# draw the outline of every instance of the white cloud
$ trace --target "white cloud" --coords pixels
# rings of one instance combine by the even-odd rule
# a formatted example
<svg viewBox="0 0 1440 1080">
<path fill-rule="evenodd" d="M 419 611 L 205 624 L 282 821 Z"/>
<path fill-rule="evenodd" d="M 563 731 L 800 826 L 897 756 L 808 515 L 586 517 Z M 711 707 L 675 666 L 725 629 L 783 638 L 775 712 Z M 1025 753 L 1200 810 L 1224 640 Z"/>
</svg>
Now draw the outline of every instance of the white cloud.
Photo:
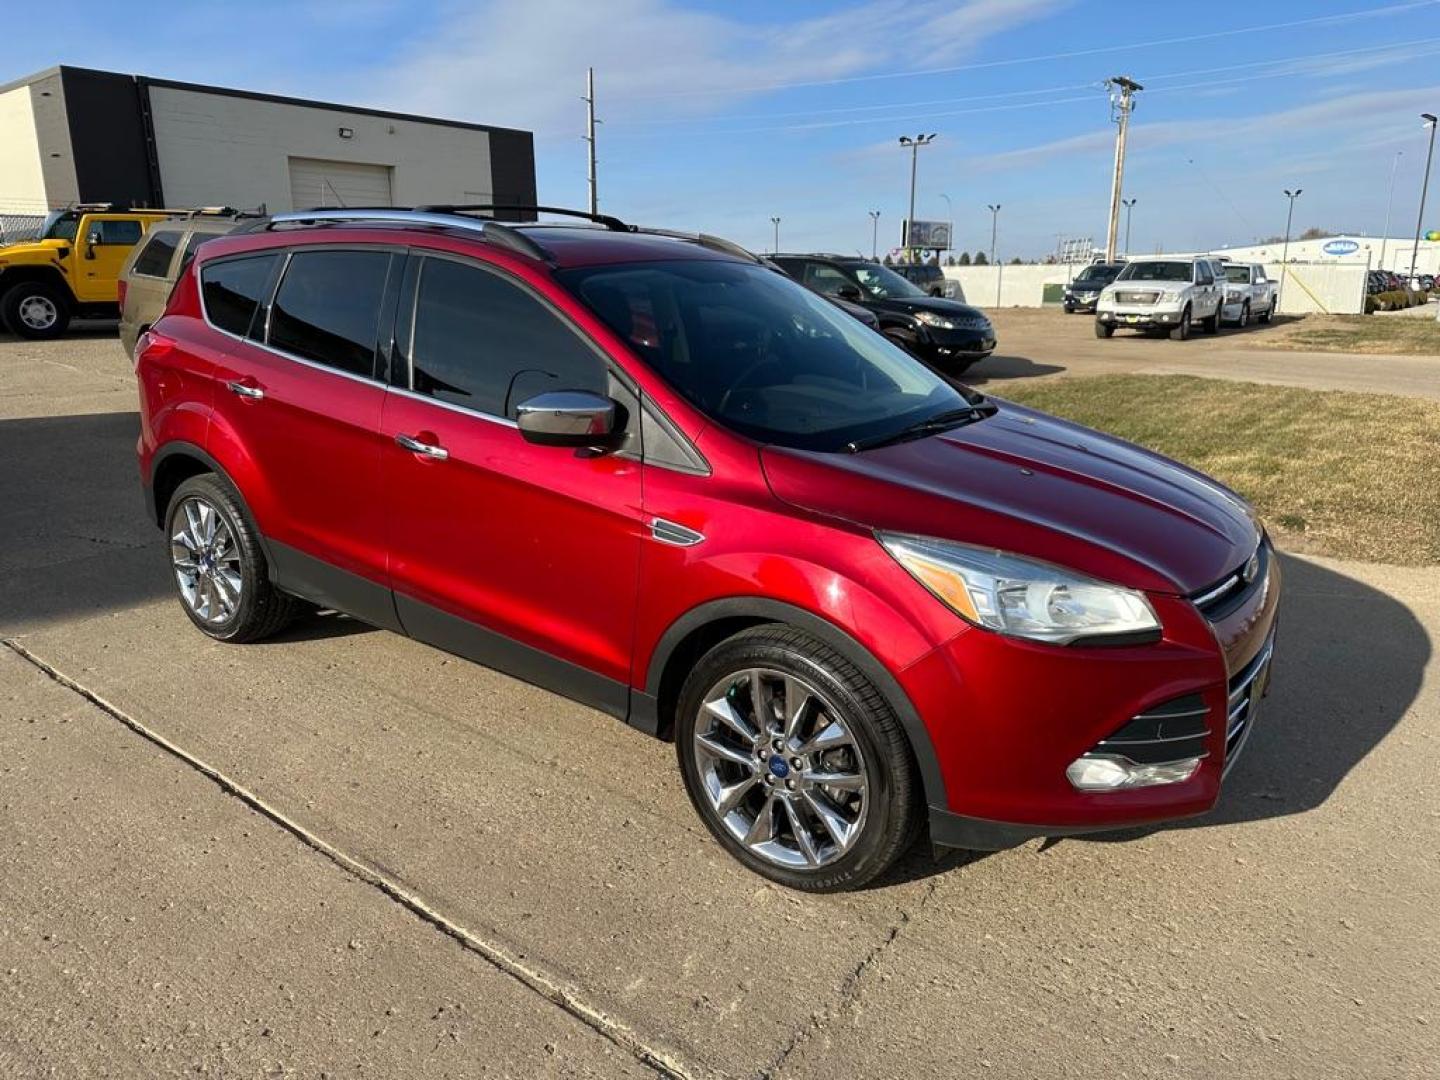
<svg viewBox="0 0 1440 1080">
<path fill-rule="evenodd" d="M 540 137 L 570 137 L 580 134 L 585 67 L 596 67 L 598 113 L 610 122 L 706 115 L 779 84 L 815 82 L 973 55 L 987 37 L 1052 12 L 1061 0 L 868 0 L 815 17 L 784 22 L 746 23 L 724 16 L 682 9 L 670 0 L 609 0 L 577 3 L 560 0 L 489 0 L 436 19 L 436 30 L 415 40 L 384 67 L 358 78 L 348 93 L 393 108 L 530 128 Z"/>
</svg>

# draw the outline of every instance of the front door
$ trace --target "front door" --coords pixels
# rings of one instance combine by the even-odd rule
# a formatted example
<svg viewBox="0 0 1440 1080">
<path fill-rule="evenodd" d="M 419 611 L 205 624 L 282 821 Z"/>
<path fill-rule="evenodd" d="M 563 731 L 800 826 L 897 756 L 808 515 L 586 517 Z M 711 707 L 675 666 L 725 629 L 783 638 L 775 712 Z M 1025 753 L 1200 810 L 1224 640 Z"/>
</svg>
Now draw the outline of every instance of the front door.
<svg viewBox="0 0 1440 1080">
<path fill-rule="evenodd" d="M 588 341 L 528 285 L 477 262 L 435 255 L 414 259 L 414 306 L 402 295 L 397 333 L 397 373 L 384 407 L 383 484 L 396 608 L 409 634 L 622 716 L 627 702 L 642 523 L 640 462 L 636 456 L 540 446 L 524 441 L 513 421 L 516 404 L 544 390 L 585 389 L 610 393 L 607 363 Z"/>
<path fill-rule="evenodd" d="M 74 287 L 76 298 L 83 302 L 115 303 L 118 297 L 118 281 L 121 269 L 131 250 L 142 237 L 143 223 L 133 217 L 121 218 L 91 214 L 84 217 L 77 232 L 71 264 L 75 267 Z"/>
</svg>

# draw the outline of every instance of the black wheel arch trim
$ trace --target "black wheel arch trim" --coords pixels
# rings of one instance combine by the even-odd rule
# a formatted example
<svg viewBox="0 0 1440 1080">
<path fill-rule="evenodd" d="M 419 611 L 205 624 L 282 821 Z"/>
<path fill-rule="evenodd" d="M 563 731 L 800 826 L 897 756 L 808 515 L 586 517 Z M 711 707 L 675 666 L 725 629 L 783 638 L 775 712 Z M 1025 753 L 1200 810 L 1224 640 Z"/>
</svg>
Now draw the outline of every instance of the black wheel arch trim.
<svg viewBox="0 0 1440 1080">
<path fill-rule="evenodd" d="M 867 648 L 838 625 L 804 608 L 764 597 L 732 597 L 705 602 L 678 617 L 662 635 L 651 653 L 644 690 L 632 689 L 630 724 L 654 734 L 661 726 L 657 712 L 662 678 L 667 664 L 681 643 L 696 631 L 716 621 L 745 618 L 788 624 L 811 634 L 846 656 L 880 689 L 902 723 L 920 771 L 925 797 L 932 811 L 948 806 L 944 780 L 929 732 L 910 699 L 893 675 Z"/>
<path fill-rule="evenodd" d="M 168 507 L 159 506 L 154 487 L 154 479 L 164 462 L 176 456 L 191 457 L 203 464 L 212 472 L 221 477 L 231 489 L 263 551 L 271 578 L 274 578 L 276 563 L 268 538 L 260 528 L 239 486 L 217 460 L 196 444 L 178 440 L 167 443 L 156 452 L 151 461 L 149 475 L 141 478 L 148 513 L 159 529 L 165 529 L 164 515 Z"/>
</svg>

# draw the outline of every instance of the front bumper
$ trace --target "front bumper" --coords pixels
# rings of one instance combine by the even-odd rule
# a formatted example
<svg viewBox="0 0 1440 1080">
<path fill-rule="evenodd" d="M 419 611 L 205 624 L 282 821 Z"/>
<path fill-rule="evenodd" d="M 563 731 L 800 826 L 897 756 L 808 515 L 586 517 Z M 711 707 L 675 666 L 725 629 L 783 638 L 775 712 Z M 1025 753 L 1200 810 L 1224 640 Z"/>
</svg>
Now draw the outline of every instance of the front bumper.
<svg viewBox="0 0 1440 1080">
<path fill-rule="evenodd" d="M 949 330 L 926 327 L 923 338 L 915 344 L 922 359 L 942 367 L 948 362 L 978 360 L 988 356 L 996 349 L 997 341 L 992 326 L 982 330 Z"/>
<path fill-rule="evenodd" d="M 930 807 L 931 837 L 937 845 L 996 851 L 1038 837 L 1064 836 L 1150 826 L 1207 813 L 1218 799 L 1223 779 L 1251 737 L 1262 696 L 1268 691 L 1280 581 L 1278 560 L 1270 559 L 1266 579 L 1239 603 L 1207 618 L 1187 598 L 1151 596 L 1165 631 L 1162 640 L 1148 645 L 1062 648 L 1034 645 L 979 630 L 966 630 L 917 665 L 934 684 L 927 704 L 917 700 L 939 757 L 950 805 Z M 1124 751 L 1136 761 L 1202 757 L 1192 777 L 1177 783 L 1103 791 L 1078 791 L 1065 776 L 1068 764 L 1089 753 L 1116 752 L 1147 718 L 1154 741 Z M 1194 727 L 1168 727 L 1167 713 Z"/>
<path fill-rule="evenodd" d="M 1126 305 L 1116 306 L 1097 307 L 1096 318 L 1101 323 L 1118 327 L 1130 327 L 1140 329 L 1170 329 L 1180 324 L 1183 311 L 1182 307 L 1164 308 L 1153 306 Z"/>
<path fill-rule="evenodd" d="M 1066 294 L 1063 298 L 1063 306 L 1066 313 L 1079 312 L 1086 313 L 1096 311 L 1098 306 L 1098 294 Z"/>
</svg>

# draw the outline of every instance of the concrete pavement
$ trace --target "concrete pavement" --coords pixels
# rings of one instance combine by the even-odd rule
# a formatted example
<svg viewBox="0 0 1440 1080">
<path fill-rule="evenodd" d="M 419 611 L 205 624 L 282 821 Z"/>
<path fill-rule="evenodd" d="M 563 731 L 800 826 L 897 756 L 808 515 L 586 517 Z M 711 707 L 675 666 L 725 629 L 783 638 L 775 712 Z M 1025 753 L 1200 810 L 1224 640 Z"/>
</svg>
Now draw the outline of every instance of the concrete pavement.
<svg viewBox="0 0 1440 1080">
<path fill-rule="evenodd" d="M 673 751 L 588 710 L 401 638 L 333 617 L 314 617 L 266 644 L 227 648 L 195 633 L 171 596 L 158 533 L 143 520 L 133 471 L 133 390 L 117 346 L 92 340 L 0 352 L 0 638 L 0 765 L 0 1075 L 449 1075 L 910 1076 L 1423 1077 L 1440 1057 L 1440 866 L 1435 851 L 1440 750 L 1440 573 L 1290 558 L 1276 679 L 1260 726 L 1213 816 L 1170 831 L 1029 846 L 981 858 L 916 852 L 890 879 L 863 893 L 821 899 L 775 889 L 728 860 L 695 819 L 675 772 Z M 43 405 L 56 362 L 74 369 L 58 406 Z"/>
</svg>

